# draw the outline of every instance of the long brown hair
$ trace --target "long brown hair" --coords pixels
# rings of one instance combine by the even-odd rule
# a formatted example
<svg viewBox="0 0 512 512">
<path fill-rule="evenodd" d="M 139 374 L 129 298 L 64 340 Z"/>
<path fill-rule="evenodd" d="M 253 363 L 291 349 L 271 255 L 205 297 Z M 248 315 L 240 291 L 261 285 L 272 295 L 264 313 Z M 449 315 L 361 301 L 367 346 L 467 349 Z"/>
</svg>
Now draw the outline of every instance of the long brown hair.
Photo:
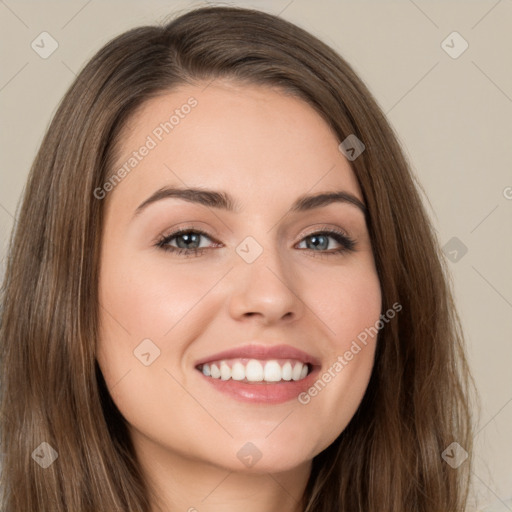
<svg viewBox="0 0 512 512">
<path fill-rule="evenodd" d="M 104 202 L 93 194 L 111 176 L 121 129 L 144 101 L 184 84 L 201 84 L 222 76 L 244 83 L 276 87 L 309 103 L 332 128 L 342 142 L 351 133 L 362 141 L 367 149 L 351 163 L 368 209 L 367 221 L 382 291 L 383 312 L 397 302 L 403 306 L 399 314 L 380 331 L 372 376 L 360 407 L 340 437 L 313 460 L 312 471 L 303 500 L 306 512 L 349 511 L 459 512 L 464 508 L 468 494 L 472 447 L 470 400 L 473 384 L 464 353 L 464 340 L 442 254 L 407 163 L 391 129 L 368 89 L 339 55 L 315 37 L 283 19 L 259 11 L 229 7 L 208 7 L 188 12 L 161 26 L 143 26 L 119 35 L 99 51 L 83 69 L 63 99 L 46 134 L 30 172 L 11 245 L 3 289 L 1 319 L 1 392 L 2 510 L 9 512 L 149 511 L 152 500 L 129 437 L 126 424 L 109 395 L 95 359 L 95 341 L 98 335 L 98 273 Z M 469 458 L 456 470 L 441 457 L 444 450 L 454 441 L 469 453 Z M 59 456 L 47 469 L 36 463 L 36 457 L 51 457 L 51 446 Z"/>
</svg>

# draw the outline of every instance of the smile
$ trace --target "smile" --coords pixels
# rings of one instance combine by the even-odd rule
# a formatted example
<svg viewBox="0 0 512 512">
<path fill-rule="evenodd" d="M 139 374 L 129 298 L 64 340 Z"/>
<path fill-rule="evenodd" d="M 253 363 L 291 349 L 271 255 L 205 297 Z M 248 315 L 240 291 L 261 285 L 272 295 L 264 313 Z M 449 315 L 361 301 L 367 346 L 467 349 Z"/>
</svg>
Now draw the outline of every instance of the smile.
<svg viewBox="0 0 512 512">
<path fill-rule="evenodd" d="M 296 360 L 290 359 L 275 359 L 263 360 L 244 358 L 214 361 L 198 365 L 197 369 L 206 376 L 214 379 L 239 381 L 249 383 L 255 383 L 289 381 L 299 381 L 303 379 L 311 372 L 312 368 L 310 364 Z"/>
</svg>

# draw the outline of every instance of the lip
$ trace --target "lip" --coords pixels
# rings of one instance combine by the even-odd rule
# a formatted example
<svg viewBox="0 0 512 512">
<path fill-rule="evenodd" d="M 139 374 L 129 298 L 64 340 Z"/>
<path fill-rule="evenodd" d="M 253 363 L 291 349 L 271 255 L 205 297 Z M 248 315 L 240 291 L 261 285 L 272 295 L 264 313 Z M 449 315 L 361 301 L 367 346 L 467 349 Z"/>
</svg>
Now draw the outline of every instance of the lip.
<svg viewBox="0 0 512 512">
<path fill-rule="evenodd" d="M 206 379 L 214 389 L 229 396 L 234 399 L 241 402 L 273 404 L 280 404 L 297 398 L 299 394 L 311 387 L 320 373 L 321 363 L 320 359 L 290 345 L 276 345 L 272 346 L 253 343 L 247 345 L 216 353 L 196 361 L 195 366 L 201 379 Z M 203 364 L 215 361 L 239 358 L 245 358 L 262 360 L 275 359 L 294 359 L 311 366 L 311 370 L 306 377 L 298 381 L 260 382 L 248 383 L 240 381 L 217 379 L 204 375 L 198 367 Z"/>
<path fill-rule="evenodd" d="M 268 383 L 264 382 L 247 383 L 230 379 L 225 381 L 207 376 L 198 371 L 200 378 L 206 379 L 213 388 L 220 392 L 225 394 L 238 401 L 247 403 L 256 403 L 260 404 L 264 403 L 268 405 L 278 404 L 297 399 L 298 395 L 304 392 L 311 387 L 318 377 L 321 368 L 315 366 L 312 370 L 305 378 L 298 381 L 284 381 Z"/>
<path fill-rule="evenodd" d="M 321 364 L 320 360 L 316 357 L 290 345 L 276 345 L 272 346 L 252 343 L 247 345 L 219 352 L 198 360 L 194 363 L 195 367 L 203 364 L 225 359 L 245 358 L 262 360 L 273 359 L 295 359 L 301 362 L 310 364 L 314 367 L 319 367 Z"/>
</svg>

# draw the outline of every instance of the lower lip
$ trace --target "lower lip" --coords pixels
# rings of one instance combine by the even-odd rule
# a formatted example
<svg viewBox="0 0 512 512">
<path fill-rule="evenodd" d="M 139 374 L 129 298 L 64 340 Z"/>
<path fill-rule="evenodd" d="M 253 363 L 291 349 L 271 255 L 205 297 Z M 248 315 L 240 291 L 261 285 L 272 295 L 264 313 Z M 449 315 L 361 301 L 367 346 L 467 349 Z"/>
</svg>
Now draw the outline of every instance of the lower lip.
<svg viewBox="0 0 512 512">
<path fill-rule="evenodd" d="M 215 389 L 226 394 L 239 401 L 253 403 L 277 404 L 286 402 L 297 398 L 300 393 L 304 392 L 312 385 L 320 371 L 316 366 L 304 379 L 297 381 L 262 382 L 246 383 L 230 379 L 224 380 L 207 376 L 200 372 L 201 376 L 209 382 Z"/>
</svg>

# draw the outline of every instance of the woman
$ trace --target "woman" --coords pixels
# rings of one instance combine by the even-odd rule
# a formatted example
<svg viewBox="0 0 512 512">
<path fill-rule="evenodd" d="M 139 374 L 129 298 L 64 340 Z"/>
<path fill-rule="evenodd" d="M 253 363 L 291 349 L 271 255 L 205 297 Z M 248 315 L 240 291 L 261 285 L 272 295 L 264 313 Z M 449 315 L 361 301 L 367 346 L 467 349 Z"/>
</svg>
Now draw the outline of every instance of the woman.
<svg viewBox="0 0 512 512">
<path fill-rule="evenodd" d="M 463 349 L 463 339 L 435 237 L 398 142 L 368 90 L 344 60 L 316 38 L 278 17 L 249 9 L 210 7 L 191 11 L 162 27 L 140 27 L 117 37 L 93 57 L 66 94 L 45 137 L 30 174 L 12 244 L 4 286 L 1 339 L 2 482 L 4 511 L 75 511 L 264 510 L 297 511 L 461 511 L 466 503 L 471 462 L 470 377 Z"/>
</svg>

